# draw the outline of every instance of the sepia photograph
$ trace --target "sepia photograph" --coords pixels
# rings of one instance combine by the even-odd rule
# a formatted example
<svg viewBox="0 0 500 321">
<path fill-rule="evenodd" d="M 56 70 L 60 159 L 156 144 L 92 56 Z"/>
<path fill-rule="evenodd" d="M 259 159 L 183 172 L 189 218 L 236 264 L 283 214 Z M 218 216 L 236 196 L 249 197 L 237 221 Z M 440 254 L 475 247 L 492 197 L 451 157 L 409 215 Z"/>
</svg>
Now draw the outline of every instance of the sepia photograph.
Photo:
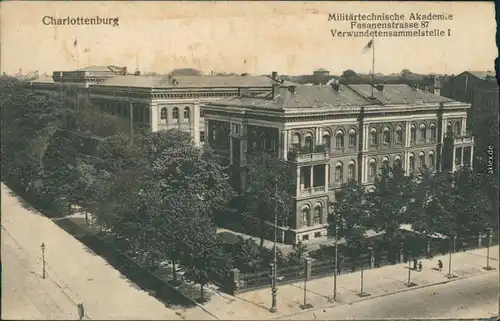
<svg viewBox="0 0 500 321">
<path fill-rule="evenodd" d="M 1 320 L 313 320 L 450 319 L 499 320 L 499 85 L 497 21 L 500 12 L 493 2 L 299 1 L 2 1 L 0 5 L 1 211 Z"/>
</svg>

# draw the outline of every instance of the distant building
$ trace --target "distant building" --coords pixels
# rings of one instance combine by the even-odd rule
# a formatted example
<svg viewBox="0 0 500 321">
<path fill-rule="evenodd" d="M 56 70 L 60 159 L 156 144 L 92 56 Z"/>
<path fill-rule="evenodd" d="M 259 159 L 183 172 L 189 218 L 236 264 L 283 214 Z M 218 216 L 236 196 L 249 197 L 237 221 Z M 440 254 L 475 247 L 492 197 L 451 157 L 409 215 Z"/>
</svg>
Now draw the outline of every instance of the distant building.
<svg viewBox="0 0 500 321">
<path fill-rule="evenodd" d="M 477 147 L 475 157 L 484 161 L 489 157 L 487 149 L 493 145 L 493 151 L 488 151 L 495 153 L 494 160 L 498 160 L 498 113 L 500 104 L 498 83 L 493 72 L 466 71 L 450 79 L 444 83 L 441 92 L 443 96 L 456 100 L 472 104 L 468 112 L 468 128 L 475 135 Z M 483 166 L 478 161 L 478 166 Z"/>
<path fill-rule="evenodd" d="M 96 124 L 92 124 L 91 132 L 99 132 L 98 123 L 102 115 L 113 119 L 115 124 L 121 131 L 131 133 L 136 129 L 156 131 L 176 128 L 190 132 L 196 145 L 202 144 L 205 139 L 203 111 L 201 107 L 204 103 L 242 94 L 257 95 L 270 91 L 273 84 L 282 83 L 276 71 L 269 76 L 143 76 L 137 71 L 132 75 L 128 73 L 126 67 L 106 66 L 92 66 L 74 71 L 57 71 L 53 73 L 52 79 L 34 80 L 29 83 L 30 90 L 37 92 L 44 92 L 52 90 L 63 93 L 64 102 L 73 109 L 96 116 Z M 81 118 L 76 116 L 67 119 L 68 128 L 76 130 L 82 129 Z"/>
<path fill-rule="evenodd" d="M 205 107 L 205 129 L 207 133 L 207 144 L 226 159 L 232 168 L 234 187 L 240 192 L 245 190 L 247 182 L 247 156 L 256 151 L 264 150 L 296 165 L 297 175 L 294 209 L 281 232 L 288 243 L 324 238 L 327 234 L 327 204 L 335 199 L 335 191 L 351 178 L 368 188 L 372 185 L 381 165 L 400 164 L 407 173 L 414 172 L 418 174 L 418 169 L 424 166 L 453 171 L 459 166 L 472 162 L 474 140 L 466 134 L 466 112 L 470 105 L 401 84 L 375 86 L 373 94 L 371 85 L 342 85 L 335 81 L 327 86 L 291 86 L 275 85 L 269 93 L 254 97 L 243 95 L 209 103 Z"/>
<path fill-rule="evenodd" d="M 322 77 L 329 77 L 330 75 L 330 71 L 329 71 L 325 69 L 322 68 L 318 69 L 313 72 L 313 76 Z"/>
</svg>

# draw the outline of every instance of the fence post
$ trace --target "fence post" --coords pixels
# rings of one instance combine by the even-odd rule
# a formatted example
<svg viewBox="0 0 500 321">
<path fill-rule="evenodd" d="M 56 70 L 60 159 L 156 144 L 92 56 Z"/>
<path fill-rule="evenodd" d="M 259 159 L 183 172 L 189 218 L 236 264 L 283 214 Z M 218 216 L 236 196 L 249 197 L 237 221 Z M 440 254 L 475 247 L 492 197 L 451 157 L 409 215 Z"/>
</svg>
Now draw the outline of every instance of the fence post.
<svg viewBox="0 0 500 321">
<path fill-rule="evenodd" d="M 372 248 L 370 251 L 370 269 L 374 269 L 375 267 L 375 260 L 374 251 Z"/>
<path fill-rule="evenodd" d="M 312 262 L 311 258 L 307 257 L 306 259 L 305 257 L 305 277 L 308 279 L 310 279 L 312 275 Z"/>
<path fill-rule="evenodd" d="M 427 259 L 430 259 L 432 257 L 431 252 L 431 238 L 427 238 L 426 249 L 426 255 Z"/>
<path fill-rule="evenodd" d="M 232 295 L 236 295 L 237 294 L 240 287 L 240 270 L 235 268 L 230 271 L 230 275 L 231 287 L 230 292 L 232 292 Z"/>
<path fill-rule="evenodd" d="M 482 236 L 480 232 L 478 235 L 478 240 L 477 247 L 480 248 L 482 247 Z"/>
<path fill-rule="evenodd" d="M 404 247 L 402 243 L 401 243 L 399 251 L 399 263 L 403 263 L 404 261 L 404 250 L 403 246 Z"/>
</svg>

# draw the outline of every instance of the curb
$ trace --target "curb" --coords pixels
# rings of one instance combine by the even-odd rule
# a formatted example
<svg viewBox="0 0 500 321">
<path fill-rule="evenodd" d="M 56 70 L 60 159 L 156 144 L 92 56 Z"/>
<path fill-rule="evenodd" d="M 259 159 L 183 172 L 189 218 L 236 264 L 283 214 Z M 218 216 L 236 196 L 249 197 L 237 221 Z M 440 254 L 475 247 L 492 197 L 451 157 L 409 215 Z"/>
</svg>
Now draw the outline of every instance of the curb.
<svg viewBox="0 0 500 321">
<path fill-rule="evenodd" d="M 436 283 L 432 283 L 419 286 L 409 287 L 394 292 L 386 293 L 378 295 L 366 297 L 361 299 L 349 302 L 341 303 L 337 303 L 329 304 L 323 307 L 317 307 L 299 312 L 281 316 L 274 318 L 276 320 L 285 318 L 304 313 L 318 311 L 323 309 L 332 308 L 345 305 L 351 305 L 356 303 L 375 299 L 388 296 L 410 291 L 444 284 L 473 277 L 487 274 L 493 272 L 498 272 L 495 270 L 491 270 L 485 272 L 468 275 L 442 281 Z"/>
</svg>

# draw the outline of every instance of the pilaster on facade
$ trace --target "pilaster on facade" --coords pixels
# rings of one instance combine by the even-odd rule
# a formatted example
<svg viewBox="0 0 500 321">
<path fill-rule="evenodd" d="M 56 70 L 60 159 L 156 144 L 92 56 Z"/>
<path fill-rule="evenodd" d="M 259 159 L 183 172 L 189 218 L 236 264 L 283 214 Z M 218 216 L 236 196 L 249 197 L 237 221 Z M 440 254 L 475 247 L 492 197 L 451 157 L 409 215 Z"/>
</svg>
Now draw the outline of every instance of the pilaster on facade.
<svg viewBox="0 0 500 321">
<path fill-rule="evenodd" d="M 158 122 L 159 124 L 158 117 L 158 106 L 155 104 L 151 104 L 149 116 L 151 127 L 152 132 L 157 132 L 158 130 Z"/>
<path fill-rule="evenodd" d="M 196 146 L 200 146 L 200 107 L 198 103 L 194 103 L 193 105 L 190 126 L 191 124 L 191 130 L 190 128 L 192 138 L 195 145 Z"/>
<path fill-rule="evenodd" d="M 455 172 L 456 170 L 456 149 L 457 148 L 453 147 L 452 163 L 452 172 Z"/>
<path fill-rule="evenodd" d="M 405 132 L 405 147 L 407 147 L 407 148 L 411 146 L 411 121 L 407 121 L 405 125 L 406 125 Z M 404 159 L 406 160 L 406 158 Z M 406 161 L 404 162 L 406 163 Z"/>
<path fill-rule="evenodd" d="M 301 186 L 301 167 L 297 166 L 297 171 L 296 182 L 297 180 L 296 189 L 296 197 L 300 196 Z"/>
<path fill-rule="evenodd" d="M 229 164 L 232 165 L 233 165 L 233 140 L 231 136 L 229 139 Z"/>
<path fill-rule="evenodd" d="M 244 167 L 245 166 L 247 165 L 247 160 L 246 156 L 247 152 L 247 147 L 248 143 L 246 139 L 240 139 L 240 155 L 241 153 L 240 160 L 240 166 Z"/>
<path fill-rule="evenodd" d="M 325 192 L 328 192 L 329 190 L 329 169 L 330 165 L 328 164 L 326 164 L 325 167 L 325 180 L 324 178 L 325 184 Z"/>
</svg>

